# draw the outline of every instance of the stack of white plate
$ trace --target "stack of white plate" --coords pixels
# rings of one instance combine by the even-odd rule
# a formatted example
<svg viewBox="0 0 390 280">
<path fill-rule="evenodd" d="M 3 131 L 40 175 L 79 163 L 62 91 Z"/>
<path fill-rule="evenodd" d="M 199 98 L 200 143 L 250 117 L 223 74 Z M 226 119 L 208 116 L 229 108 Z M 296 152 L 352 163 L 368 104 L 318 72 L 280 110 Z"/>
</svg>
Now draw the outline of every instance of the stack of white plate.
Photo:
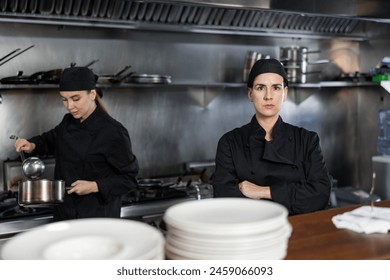
<svg viewBox="0 0 390 280">
<path fill-rule="evenodd" d="M 168 227 L 165 249 L 166 257 L 173 260 L 184 259 L 200 259 L 204 260 L 211 259 L 283 259 L 286 255 L 288 242 L 292 229 L 287 219 L 288 215 L 287 209 L 283 206 L 274 202 L 261 200 L 253 200 L 245 198 L 214 198 L 180 203 L 168 208 L 163 217 Z"/>
<path fill-rule="evenodd" d="M 9 259 L 38 260 L 46 259 L 57 260 L 73 260 L 86 259 L 90 260 L 103 259 L 121 259 L 144 260 L 161 260 L 165 258 L 164 247 L 165 239 L 161 232 L 155 228 L 142 222 L 122 219 L 106 218 L 91 218 L 66 221 L 47 224 L 17 235 L 5 243 L 2 252 L 2 259 Z"/>
</svg>

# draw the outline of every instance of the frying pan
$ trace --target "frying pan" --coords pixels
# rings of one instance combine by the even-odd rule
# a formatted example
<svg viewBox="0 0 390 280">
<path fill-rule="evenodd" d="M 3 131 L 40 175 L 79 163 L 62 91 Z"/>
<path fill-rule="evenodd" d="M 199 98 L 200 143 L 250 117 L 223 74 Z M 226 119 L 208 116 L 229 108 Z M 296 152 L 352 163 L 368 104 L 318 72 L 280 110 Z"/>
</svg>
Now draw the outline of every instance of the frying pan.
<svg viewBox="0 0 390 280">
<path fill-rule="evenodd" d="M 134 75 L 128 78 L 125 82 L 128 83 L 147 84 L 170 84 L 171 82 L 171 76 L 166 75 L 148 74 L 137 74 L 139 75 Z"/>
<path fill-rule="evenodd" d="M 124 75 L 121 75 L 124 73 L 129 69 L 132 67 L 129 65 L 128 65 L 126 66 L 118 72 L 113 75 L 104 74 L 98 75 L 98 83 L 119 83 L 126 78 L 134 74 L 134 72 L 130 72 Z"/>
<path fill-rule="evenodd" d="M 45 71 L 42 75 L 40 81 L 42 83 L 54 84 L 58 84 L 63 71 L 63 69 L 52 69 L 54 70 Z M 88 67 L 94 64 L 100 60 L 94 60 L 92 61 L 83 67 Z M 72 63 L 71 62 L 70 67 L 74 67 L 76 64 L 77 63 Z M 40 72 L 36 73 L 33 75 L 39 75 Z"/>
<path fill-rule="evenodd" d="M 6 77 L 1 79 L 0 82 L 3 84 L 38 84 L 39 82 L 40 76 L 37 72 L 34 76 L 27 76 L 23 75 L 23 71 L 18 71 L 17 75 L 15 76 Z"/>
</svg>

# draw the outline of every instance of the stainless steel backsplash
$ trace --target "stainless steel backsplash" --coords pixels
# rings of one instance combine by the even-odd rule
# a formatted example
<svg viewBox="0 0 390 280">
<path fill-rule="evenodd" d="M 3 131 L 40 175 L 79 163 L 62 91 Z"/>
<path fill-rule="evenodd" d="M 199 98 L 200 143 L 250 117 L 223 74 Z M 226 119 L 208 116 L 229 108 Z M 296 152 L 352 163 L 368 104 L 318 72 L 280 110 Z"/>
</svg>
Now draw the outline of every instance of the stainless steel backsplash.
<svg viewBox="0 0 390 280">
<path fill-rule="evenodd" d="M 140 176 L 145 177 L 184 172 L 184 162 L 213 159 L 218 140 L 225 132 L 248 122 L 254 113 L 252 105 L 247 99 L 245 86 L 241 84 L 246 52 L 252 50 L 278 58 L 280 46 L 298 44 L 314 50 L 320 49 L 321 53 L 312 55 L 312 59 L 331 58 L 332 65 L 323 66 L 321 70 L 328 76 L 337 75 L 341 70 L 346 72 L 367 71 L 386 54 L 385 42 L 357 42 L 280 39 L 199 34 L 80 28 L 15 24 L 2 24 L 0 28 L 0 57 L 14 49 L 35 45 L 32 49 L 0 67 L 0 77 L 14 76 L 21 69 L 27 76 L 39 71 L 67 67 L 72 61 L 82 66 L 95 59 L 100 59 L 92 68 L 97 74 L 113 74 L 129 63 L 137 73 L 172 75 L 173 85 L 117 87 L 103 88 L 105 102 L 110 114 L 124 124 L 129 131 L 134 151 L 140 162 Z M 389 105 L 389 95 L 380 86 L 355 88 L 290 88 L 288 99 L 281 114 L 285 121 L 319 132 L 325 158 L 332 175 L 338 180 L 340 185 L 368 186 L 371 169 L 371 156 L 375 154 L 376 134 L 376 111 Z M 9 137 L 12 133 L 22 137 L 30 137 L 48 130 L 60 122 L 65 112 L 56 88 L 42 89 L 1 89 L 2 103 L 0 107 L 0 160 L 14 159 L 18 156 Z M 376 53 L 368 51 L 377 45 Z M 1 173 L 0 184 L 4 181 Z M 219 87 L 213 83 L 223 83 Z"/>
</svg>

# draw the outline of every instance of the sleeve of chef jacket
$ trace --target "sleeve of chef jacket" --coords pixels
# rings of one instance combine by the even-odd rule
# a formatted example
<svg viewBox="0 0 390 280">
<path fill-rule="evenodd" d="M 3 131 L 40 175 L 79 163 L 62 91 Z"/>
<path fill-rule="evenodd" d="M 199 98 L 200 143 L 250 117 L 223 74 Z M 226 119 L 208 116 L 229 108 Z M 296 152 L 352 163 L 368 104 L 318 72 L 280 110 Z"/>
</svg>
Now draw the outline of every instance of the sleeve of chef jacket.
<svg viewBox="0 0 390 280">
<path fill-rule="evenodd" d="M 298 182 L 288 182 L 271 185 L 271 190 L 272 200 L 282 204 L 289 210 L 290 214 L 297 214 L 316 211 L 326 208 L 329 202 L 331 187 L 330 177 L 322 153 L 319 142 L 320 141 L 317 133 L 311 132 L 309 137 L 306 137 L 307 141 L 302 148 L 305 155 L 303 164 L 305 175 L 305 179 L 303 179 Z"/>
<path fill-rule="evenodd" d="M 131 141 L 127 131 L 124 127 L 120 127 L 120 129 L 116 131 L 116 135 L 113 135 L 114 139 L 111 143 L 111 146 L 109 152 L 106 156 L 108 163 L 114 170 L 116 175 L 108 177 L 96 179 L 100 195 L 102 196 L 104 200 L 108 201 L 111 196 L 119 196 L 127 193 L 137 185 L 136 178 L 139 170 L 137 158 L 135 156 L 132 151 Z"/>
<path fill-rule="evenodd" d="M 216 155 L 216 163 L 215 172 L 213 178 L 214 197 L 245 197 L 240 191 L 238 187 L 239 182 L 237 174 L 232 157 L 231 148 L 227 139 L 226 134 L 219 139 Z"/>
<path fill-rule="evenodd" d="M 32 151 L 32 155 L 39 155 L 43 156 L 54 155 L 56 139 L 57 133 L 56 134 L 56 129 L 52 129 L 40 135 L 31 138 L 27 140 L 35 144 L 36 146 L 33 152 Z"/>
</svg>

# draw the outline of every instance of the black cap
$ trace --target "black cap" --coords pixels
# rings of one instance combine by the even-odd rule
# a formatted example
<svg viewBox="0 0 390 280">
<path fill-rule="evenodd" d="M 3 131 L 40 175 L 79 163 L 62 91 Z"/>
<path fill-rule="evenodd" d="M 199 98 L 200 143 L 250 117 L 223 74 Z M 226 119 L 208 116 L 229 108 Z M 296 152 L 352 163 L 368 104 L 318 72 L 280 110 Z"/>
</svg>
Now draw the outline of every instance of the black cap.
<svg viewBox="0 0 390 280">
<path fill-rule="evenodd" d="M 87 90 L 91 90 L 96 89 L 95 75 L 89 68 L 85 67 L 72 67 L 64 69 L 64 70 L 61 76 L 59 86 L 61 91 L 72 91 Z"/>
<path fill-rule="evenodd" d="M 247 83 L 248 87 L 252 88 L 253 87 L 253 83 L 256 77 L 261 74 L 266 73 L 273 73 L 278 74 L 283 77 L 284 82 L 285 86 L 288 86 L 288 81 L 287 74 L 283 66 L 278 60 L 271 58 L 269 59 L 261 59 L 255 62 L 255 64 L 253 65 L 249 74 Z"/>
</svg>

